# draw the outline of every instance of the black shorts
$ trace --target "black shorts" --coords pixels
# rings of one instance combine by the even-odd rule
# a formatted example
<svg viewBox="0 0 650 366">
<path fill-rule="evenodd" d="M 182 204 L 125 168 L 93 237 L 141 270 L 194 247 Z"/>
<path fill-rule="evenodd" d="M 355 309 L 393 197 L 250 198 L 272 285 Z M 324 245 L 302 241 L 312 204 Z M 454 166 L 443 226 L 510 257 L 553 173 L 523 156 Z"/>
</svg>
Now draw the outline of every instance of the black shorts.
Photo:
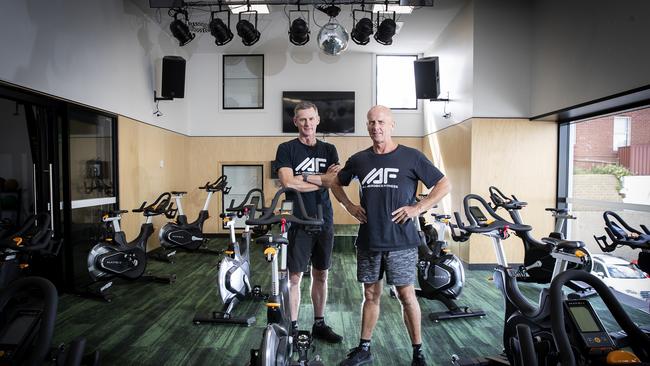
<svg viewBox="0 0 650 366">
<path fill-rule="evenodd" d="M 289 271 L 293 273 L 306 271 L 310 262 L 315 269 L 320 270 L 327 270 L 331 265 L 331 259 L 333 247 L 333 227 L 324 227 L 322 231 L 312 236 L 308 234 L 299 227 L 290 229 L 288 235 L 289 244 L 287 254 L 287 264 Z"/>
</svg>

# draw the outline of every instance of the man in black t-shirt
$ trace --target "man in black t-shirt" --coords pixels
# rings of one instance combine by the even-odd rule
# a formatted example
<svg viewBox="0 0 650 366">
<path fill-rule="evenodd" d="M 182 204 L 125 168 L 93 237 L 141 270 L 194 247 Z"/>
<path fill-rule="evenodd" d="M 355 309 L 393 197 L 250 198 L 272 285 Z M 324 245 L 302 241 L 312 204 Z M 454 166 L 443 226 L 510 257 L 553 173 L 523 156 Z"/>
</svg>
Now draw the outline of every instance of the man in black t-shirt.
<svg viewBox="0 0 650 366">
<path fill-rule="evenodd" d="M 359 179 L 360 188 L 360 205 L 355 205 L 343 195 L 335 194 L 350 214 L 361 222 L 356 243 L 357 255 L 357 279 L 364 285 L 364 300 L 362 310 L 362 326 L 359 346 L 353 349 L 340 364 L 344 366 L 359 365 L 371 362 L 370 343 L 372 332 L 379 317 L 383 275 L 386 274 L 387 284 L 395 286 L 403 311 L 404 321 L 413 345 L 413 365 L 426 365 L 421 347 L 420 321 L 421 315 L 414 289 L 418 253 L 419 237 L 413 220 L 439 202 L 450 190 L 448 179 L 418 150 L 397 144 L 392 139 L 392 132 L 395 125 L 390 108 L 375 105 L 367 114 L 367 128 L 374 145 L 351 156 L 339 173 L 331 172 L 320 177 L 320 183 L 336 192 L 336 187 L 349 185 L 353 178 Z M 427 197 L 417 203 L 415 199 L 418 182 L 422 182 L 427 188 L 432 188 Z"/>
<path fill-rule="evenodd" d="M 300 102 L 294 109 L 294 123 L 300 132 L 297 138 L 279 145 L 276 154 L 276 166 L 278 170 L 278 176 L 283 187 L 294 188 L 300 192 L 308 215 L 316 217 L 318 204 L 322 206 L 324 223 L 322 230 L 318 235 L 309 235 L 298 225 L 290 227 L 288 235 L 289 241 L 287 263 L 290 274 L 290 301 L 293 333 L 298 329 L 297 323 L 300 300 L 300 286 L 303 273 L 311 262 L 311 276 L 312 280 L 311 295 L 315 318 L 312 333 L 314 337 L 332 343 L 342 342 L 342 337 L 334 332 L 331 327 L 325 324 L 324 314 L 327 297 L 327 282 L 333 246 L 333 211 L 327 188 L 321 188 L 319 175 L 328 172 L 334 174 L 340 170 L 338 154 L 334 145 L 316 139 L 316 128 L 320 121 L 317 108 L 312 102 Z M 292 200 L 294 195 L 287 193 L 287 199 Z M 300 213 L 295 210 L 294 214 L 300 218 Z"/>
</svg>

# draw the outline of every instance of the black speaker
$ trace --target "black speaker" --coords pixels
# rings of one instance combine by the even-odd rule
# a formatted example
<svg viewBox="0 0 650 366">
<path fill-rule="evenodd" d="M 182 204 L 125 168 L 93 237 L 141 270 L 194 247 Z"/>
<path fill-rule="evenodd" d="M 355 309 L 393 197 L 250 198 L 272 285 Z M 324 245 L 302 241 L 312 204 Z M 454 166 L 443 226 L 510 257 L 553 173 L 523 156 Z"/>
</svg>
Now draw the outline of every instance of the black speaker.
<svg viewBox="0 0 650 366">
<path fill-rule="evenodd" d="M 181 0 L 149 0 L 150 8 L 178 8 L 183 7 L 183 1 Z"/>
<path fill-rule="evenodd" d="M 437 99 L 440 92 L 440 85 L 439 72 L 438 57 L 426 57 L 414 61 L 414 67 L 416 90 L 416 95 L 417 99 Z"/>
<path fill-rule="evenodd" d="M 165 98 L 184 98 L 185 69 L 186 62 L 181 56 L 164 56 L 162 62 L 162 87 L 161 96 Z"/>
</svg>

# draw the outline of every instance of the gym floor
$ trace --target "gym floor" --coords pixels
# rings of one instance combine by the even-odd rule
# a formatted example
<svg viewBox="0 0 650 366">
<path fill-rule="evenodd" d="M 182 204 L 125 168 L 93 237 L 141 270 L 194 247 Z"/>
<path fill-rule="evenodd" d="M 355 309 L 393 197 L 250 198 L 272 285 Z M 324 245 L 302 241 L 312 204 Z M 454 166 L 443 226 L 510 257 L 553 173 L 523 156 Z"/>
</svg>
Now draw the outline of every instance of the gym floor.
<svg viewBox="0 0 650 366">
<path fill-rule="evenodd" d="M 236 315 L 256 315 L 257 323 L 250 327 L 211 324 L 195 325 L 191 322 L 196 313 L 222 309 L 215 282 L 219 257 L 213 255 L 179 252 L 173 264 L 150 261 L 147 268 L 154 274 L 175 273 L 178 279 L 173 285 L 142 282 L 133 283 L 119 282 L 113 286 L 114 301 L 107 303 L 66 294 L 60 297 L 58 314 L 53 345 L 69 341 L 81 335 L 87 338 L 87 349 L 100 351 L 103 365 L 247 365 L 250 349 L 259 347 L 267 315 L 262 301 L 254 300 L 243 302 L 235 310 Z M 454 353 L 466 358 L 500 353 L 503 321 L 503 299 L 488 278 L 492 275 L 491 271 L 467 270 L 467 282 L 458 304 L 484 309 L 488 315 L 483 318 L 458 319 L 435 323 L 426 318 L 429 312 L 445 310 L 443 304 L 420 298 L 423 315 L 422 325 L 424 349 L 429 365 L 448 365 Z M 350 349 L 358 344 L 360 328 L 361 287 L 356 281 L 356 267 L 352 244 L 353 237 L 336 237 L 336 247 L 329 282 L 329 297 L 326 314 L 326 322 L 345 337 L 343 343 L 333 345 L 315 341 L 315 354 L 320 355 L 325 365 L 336 365 Z M 381 315 L 373 337 L 371 350 L 375 358 L 374 365 L 409 365 L 411 358 L 411 344 L 403 324 L 399 302 L 389 297 L 387 286 L 382 297 Z M 266 293 L 270 285 L 270 266 L 262 257 L 261 248 L 254 246 L 251 251 L 251 284 L 260 284 Z M 305 278 L 302 287 L 302 302 L 299 323 L 301 329 L 311 329 L 313 315 L 309 299 L 309 278 Z M 610 317 L 604 314 L 602 301 L 591 299 L 609 331 L 619 329 Z M 650 315 L 627 307 L 634 322 L 650 325 Z M 522 293 L 536 301 L 540 286 L 522 283 Z M 210 248 L 225 248 L 226 239 L 216 239 L 210 242 Z"/>
</svg>

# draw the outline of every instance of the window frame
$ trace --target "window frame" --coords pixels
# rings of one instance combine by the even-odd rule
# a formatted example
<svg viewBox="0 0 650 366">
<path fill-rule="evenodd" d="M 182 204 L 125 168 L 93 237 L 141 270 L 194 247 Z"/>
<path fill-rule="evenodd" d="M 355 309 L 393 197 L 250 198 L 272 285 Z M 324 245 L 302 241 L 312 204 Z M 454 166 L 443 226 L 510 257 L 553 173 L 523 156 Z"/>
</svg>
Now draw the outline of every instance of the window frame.
<svg viewBox="0 0 650 366">
<path fill-rule="evenodd" d="M 631 141 L 631 117 L 627 116 L 614 116 L 613 119 L 612 147 L 613 151 L 617 151 L 621 147 L 630 146 Z M 624 121 L 625 125 L 625 141 L 624 145 L 617 145 L 617 121 Z"/>
</svg>

